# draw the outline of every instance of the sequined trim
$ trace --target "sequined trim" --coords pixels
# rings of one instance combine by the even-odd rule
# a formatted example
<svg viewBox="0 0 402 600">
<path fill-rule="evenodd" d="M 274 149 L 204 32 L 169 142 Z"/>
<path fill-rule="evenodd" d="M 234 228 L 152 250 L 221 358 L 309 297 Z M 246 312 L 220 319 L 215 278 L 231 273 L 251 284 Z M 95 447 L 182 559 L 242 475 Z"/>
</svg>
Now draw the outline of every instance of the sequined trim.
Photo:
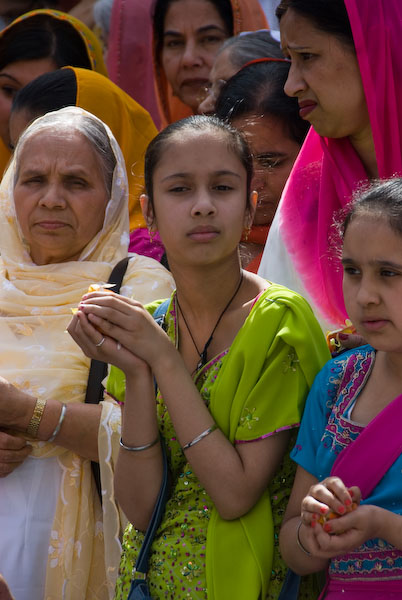
<svg viewBox="0 0 402 600">
<path fill-rule="evenodd" d="M 397 549 L 386 541 L 379 539 L 368 540 L 368 541 L 355 552 L 344 555 L 332 560 L 330 564 L 329 571 L 331 579 L 338 581 L 380 580 L 395 579 L 402 579 L 402 552 Z"/>
<path fill-rule="evenodd" d="M 339 362 L 343 372 L 340 385 L 337 391 L 337 399 L 334 405 L 331 398 L 332 409 L 321 441 L 326 448 L 329 448 L 337 455 L 347 446 L 360 434 L 364 427 L 355 423 L 345 416 L 350 406 L 356 399 L 365 385 L 373 367 L 375 356 L 375 350 L 366 354 L 359 353 L 353 354 L 346 359 L 339 361 L 335 361 L 334 374 L 339 372 Z"/>
<path fill-rule="evenodd" d="M 235 440 L 235 444 L 244 444 L 253 442 L 265 439 L 271 437 L 276 434 L 286 430 L 289 430 L 300 427 L 300 423 L 296 423 L 291 425 L 282 427 L 272 432 L 263 435 L 257 438 L 249 440 Z"/>
</svg>

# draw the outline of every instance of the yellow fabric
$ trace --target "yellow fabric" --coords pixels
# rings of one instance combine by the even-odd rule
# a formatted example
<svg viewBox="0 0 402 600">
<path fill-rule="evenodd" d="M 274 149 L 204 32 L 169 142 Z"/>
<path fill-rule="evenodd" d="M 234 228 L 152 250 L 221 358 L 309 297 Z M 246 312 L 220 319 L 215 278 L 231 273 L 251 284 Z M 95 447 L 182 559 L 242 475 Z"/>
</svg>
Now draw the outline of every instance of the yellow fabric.
<svg viewBox="0 0 402 600">
<path fill-rule="evenodd" d="M 130 230 L 145 226 L 138 197 L 144 191 L 144 162 L 145 152 L 148 145 L 158 132 L 149 113 L 127 94 L 111 81 L 95 72 L 80 68 L 66 67 L 74 71 L 77 83 L 77 92 L 76 105 L 94 114 L 109 126 L 121 149 L 125 160 L 129 186 L 129 200 Z"/>
<path fill-rule="evenodd" d="M 75 307 L 91 283 L 107 281 L 113 265 L 127 255 L 128 241 L 127 182 L 122 155 L 113 136 L 109 133 L 110 141 L 117 160 L 110 201 L 107 206 L 103 228 L 86 247 L 78 261 L 38 266 L 33 263 L 20 235 L 13 200 L 13 184 L 17 162 L 14 158 L 0 185 L 0 315 L 0 353 L 1 375 L 15 385 L 38 397 L 70 403 L 84 401 L 89 364 L 89 360 L 64 330 L 71 318 L 71 308 Z M 94 600 L 112 597 L 114 581 L 107 581 L 106 571 L 113 572 L 113 565 L 104 562 L 104 545 L 108 548 L 108 539 L 104 539 L 101 508 L 93 484 L 89 461 L 57 445 L 40 442 L 34 444 L 33 456 L 40 458 L 57 455 L 62 471 L 62 481 L 49 546 L 49 556 L 42 559 L 47 562 L 46 592 L 44 598 L 55 600 Z M 169 273 L 154 260 L 135 255 L 130 261 L 122 290 L 125 295 L 134 297 L 143 303 L 171 294 L 172 279 Z M 65 113 L 70 124 L 81 109 L 71 107 L 58 112 Z M 43 117 L 32 124 L 28 130 L 40 128 Z M 109 518 L 107 506 L 104 510 L 105 529 Z"/>
<path fill-rule="evenodd" d="M 168 124 L 191 115 L 193 111 L 177 97 L 173 95 L 172 88 L 167 80 L 161 64 L 161 57 L 156 55 L 156 42 L 154 38 L 153 45 L 155 84 L 157 97 L 161 118 L 162 128 L 166 127 Z M 243 31 L 253 31 L 268 28 L 268 24 L 262 8 L 258 0 L 230 0 L 233 14 L 233 35 L 237 35 Z"/>
<path fill-rule="evenodd" d="M 0 32 L 0 38 L 14 26 L 22 21 L 26 20 L 36 15 L 45 14 L 57 20 L 67 21 L 79 33 L 85 44 L 90 62 L 93 70 L 107 76 L 107 71 L 105 63 L 103 59 L 103 54 L 102 47 L 99 40 L 95 35 L 86 25 L 76 18 L 68 14 L 57 10 L 49 9 L 40 9 L 27 12 L 16 19 L 7 27 Z M 10 151 L 0 138 L 0 173 L 2 174 L 7 167 L 11 155 Z"/>
</svg>

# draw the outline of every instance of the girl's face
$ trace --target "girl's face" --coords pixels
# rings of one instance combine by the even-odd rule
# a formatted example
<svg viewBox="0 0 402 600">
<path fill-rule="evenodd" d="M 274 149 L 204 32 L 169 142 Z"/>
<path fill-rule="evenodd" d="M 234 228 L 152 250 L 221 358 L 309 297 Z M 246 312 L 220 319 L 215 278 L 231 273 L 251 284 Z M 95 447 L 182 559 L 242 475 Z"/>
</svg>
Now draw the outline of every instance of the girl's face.
<svg viewBox="0 0 402 600">
<path fill-rule="evenodd" d="M 36 78 L 43 74 L 57 69 L 57 65 L 49 57 L 45 58 L 32 60 L 23 60 L 12 63 L 0 70 L 0 136 L 6 146 L 9 144 L 9 121 L 12 102 L 15 95 L 20 89 Z"/>
<path fill-rule="evenodd" d="M 217 131 L 188 131 L 181 132 L 168 142 L 162 158 L 156 166 L 153 177 L 154 224 L 160 234 L 165 246 L 170 266 L 182 264 L 194 266 L 208 265 L 217 263 L 237 254 L 237 249 L 244 227 L 249 225 L 252 219 L 247 202 L 247 178 L 246 171 L 240 160 L 228 146 L 227 134 Z M 148 212 L 147 217 L 148 223 L 152 212 L 148 203 L 143 212 Z"/>
<path fill-rule="evenodd" d="M 380 217 L 376 214 L 362 214 L 355 217 L 348 226 L 344 238 L 342 260 L 344 273 L 343 280 L 343 291 L 347 311 L 358 332 L 376 349 L 391 352 L 402 352 L 402 236 L 391 228 L 385 217 Z"/>
<path fill-rule="evenodd" d="M 251 187 L 258 192 L 258 198 L 256 211 L 254 219 L 254 225 L 271 225 L 284 187 L 300 148 L 299 144 L 287 135 L 281 122 L 271 115 L 263 116 L 247 115 L 233 120 L 231 124 L 244 133 L 253 155 L 254 174 Z"/>
<path fill-rule="evenodd" d="M 320 135 L 333 138 L 364 136 L 370 129 L 369 117 L 355 50 L 334 36 L 319 30 L 307 19 L 305 19 L 289 8 L 281 20 L 281 42 L 284 54 L 291 59 L 291 65 L 284 91 L 290 96 L 298 98 L 301 117 L 309 121 L 313 127 Z"/>
<path fill-rule="evenodd" d="M 208 81 L 215 56 L 223 42 L 231 34 L 226 29 L 225 24 L 213 4 L 207 0 L 174 0 L 170 5 L 167 11 L 164 26 L 164 35 L 161 60 L 165 74 L 176 96 L 196 112 Z"/>
</svg>

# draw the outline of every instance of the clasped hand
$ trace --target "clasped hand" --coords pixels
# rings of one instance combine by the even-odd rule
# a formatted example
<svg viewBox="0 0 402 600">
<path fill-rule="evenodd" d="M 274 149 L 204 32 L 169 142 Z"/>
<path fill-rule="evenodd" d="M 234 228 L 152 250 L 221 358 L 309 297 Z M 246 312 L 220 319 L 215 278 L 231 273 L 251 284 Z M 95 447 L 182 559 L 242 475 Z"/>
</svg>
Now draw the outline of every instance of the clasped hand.
<svg viewBox="0 0 402 600">
<path fill-rule="evenodd" d="M 162 351 L 163 345 L 170 342 L 166 335 L 140 303 L 109 291 L 97 291 L 84 295 L 74 316 L 67 329 L 69 333 L 87 356 L 110 363 L 129 373 L 135 368 L 151 368 Z M 103 336 L 106 340 L 99 346 Z"/>
<path fill-rule="evenodd" d="M 372 505 L 360 505 L 361 497 L 360 489 L 356 487 L 347 488 L 340 478 L 334 477 L 329 477 L 310 487 L 309 491 L 302 501 L 301 508 L 301 518 L 304 525 L 303 532 L 303 544 L 312 555 L 321 558 L 331 558 L 354 550 L 360 546 L 366 541 L 376 536 L 378 508 Z"/>
</svg>

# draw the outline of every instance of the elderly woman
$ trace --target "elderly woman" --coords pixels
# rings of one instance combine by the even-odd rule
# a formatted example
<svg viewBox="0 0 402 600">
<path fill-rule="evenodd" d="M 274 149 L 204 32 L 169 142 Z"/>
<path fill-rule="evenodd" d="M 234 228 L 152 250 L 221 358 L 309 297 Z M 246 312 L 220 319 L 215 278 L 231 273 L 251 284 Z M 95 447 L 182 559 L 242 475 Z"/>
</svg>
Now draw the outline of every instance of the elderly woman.
<svg viewBox="0 0 402 600">
<path fill-rule="evenodd" d="M 119 428 L 119 408 L 110 401 L 100 406 L 84 404 L 88 375 L 89 361 L 65 332 L 73 308 L 90 285 L 106 283 L 113 266 L 127 255 L 128 239 L 127 181 L 122 154 L 110 131 L 100 120 L 79 108 L 71 107 L 45 116 L 35 121 L 20 138 L 13 160 L 0 187 L 1 266 L 0 277 L 0 360 L 1 368 L 0 395 L 0 446 L 1 470 L 4 477 L 0 482 L 0 551 L 2 572 L 17 600 L 42 600 L 46 598 L 62 598 L 74 600 L 107 599 L 113 591 L 119 553 L 118 531 L 108 532 L 108 511 L 115 510 L 112 491 L 104 491 L 103 506 L 104 520 L 91 474 L 90 460 L 100 460 L 103 488 L 112 471 L 110 443 L 111 432 Z M 172 288 L 171 276 L 155 261 L 134 254 L 129 263 L 121 292 L 144 302 L 169 294 Z"/>
</svg>

